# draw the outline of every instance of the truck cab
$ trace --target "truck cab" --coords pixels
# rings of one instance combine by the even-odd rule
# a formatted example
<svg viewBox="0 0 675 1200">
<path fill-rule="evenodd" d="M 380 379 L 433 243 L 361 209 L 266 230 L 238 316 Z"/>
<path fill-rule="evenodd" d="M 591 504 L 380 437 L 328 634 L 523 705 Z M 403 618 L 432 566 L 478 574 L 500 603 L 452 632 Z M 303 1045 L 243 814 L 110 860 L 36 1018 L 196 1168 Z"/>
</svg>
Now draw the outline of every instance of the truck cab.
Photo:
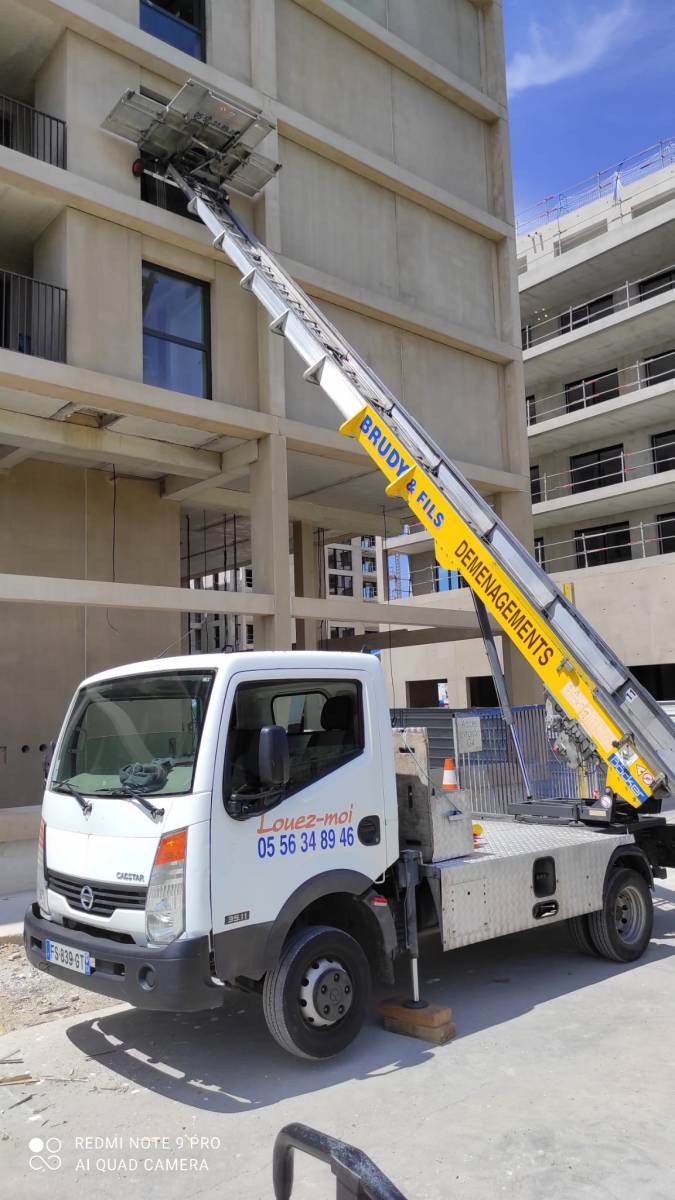
<svg viewBox="0 0 675 1200">
<path fill-rule="evenodd" d="M 54 753 L 44 795 L 38 867 L 38 900 L 26 913 L 25 938 L 28 956 L 37 967 L 136 1006 L 170 1010 L 204 1009 L 222 1004 L 224 986 L 264 987 L 267 1022 L 281 1044 L 314 1058 L 335 1052 L 360 1024 L 367 999 L 368 956 L 390 961 L 395 947 L 394 919 L 374 884 L 399 856 L 397 806 L 388 706 L 379 662 L 373 656 L 341 653 L 277 652 L 176 657 L 116 668 L 84 680 L 73 699 Z M 283 1011 L 290 970 L 300 971 L 292 1013 Z M 288 957 L 289 939 L 305 949 Z"/>
</svg>

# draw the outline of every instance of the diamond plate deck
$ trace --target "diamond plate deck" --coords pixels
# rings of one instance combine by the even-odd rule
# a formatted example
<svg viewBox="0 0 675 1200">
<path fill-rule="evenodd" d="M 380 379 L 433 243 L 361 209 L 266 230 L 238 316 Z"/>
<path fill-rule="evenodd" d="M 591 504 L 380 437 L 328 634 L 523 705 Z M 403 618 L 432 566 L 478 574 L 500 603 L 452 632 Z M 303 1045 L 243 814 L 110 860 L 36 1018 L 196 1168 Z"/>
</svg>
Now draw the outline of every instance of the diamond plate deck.
<svg viewBox="0 0 675 1200">
<path fill-rule="evenodd" d="M 586 827 L 531 824 L 508 820 L 480 820 L 484 833 L 476 850 L 471 855 L 435 864 L 440 885 L 442 915 L 441 928 L 443 945 L 446 950 L 563 920 L 601 908 L 606 871 L 614 852 L 623 845 L 634 845 L 633 835 L 603 833 Z M 539 897 L 534 892 L 533 873 L 536 859 L 553 857 L 557 885 L 551 896 Z M 537 917 L 537 904 L 548 901 L 557 903 L 557 910 L 549 916 Z"/>
</svg>

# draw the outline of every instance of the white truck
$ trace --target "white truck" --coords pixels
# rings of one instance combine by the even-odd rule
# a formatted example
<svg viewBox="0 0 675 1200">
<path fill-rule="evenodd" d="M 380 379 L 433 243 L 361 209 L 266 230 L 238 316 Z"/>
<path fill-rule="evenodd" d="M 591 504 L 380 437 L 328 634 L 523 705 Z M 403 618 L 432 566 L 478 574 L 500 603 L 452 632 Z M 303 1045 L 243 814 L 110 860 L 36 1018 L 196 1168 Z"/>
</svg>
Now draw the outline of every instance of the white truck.
<svg viewBox="0 0 675 1200">
<path fill-rule="evenodd" d="M 58 976 L 136 1006 L 172 1010 L 206 1009 L 222 1004 L 225 985 L 260 990 L 268 1029 L 286 1050 L 314 1059 L 334 1055 L 352 1041 L 367 1013 L 371 969 L 390 981 L 396 954 L 416 952 L 416 929 L 437 927 L 445 950 L 567 919 L 581 947 L 623 962 L 639 957 L 651 937 L 653 874 L 675 860 L 675 828 L 653 818 L 624 828 L 502 819 L 484 820 L 480 844 L 474 850 L 470 815 L 460 816 L 455 856 L 435 863 L 400 842 L 395 753 L 387 699 L 380 662 L 373 655 L 326 652 L 256 652 L 178 657 L 119 667 L 86 680 L 76 693 L 55 750 L 44 798 L 39 852 L 37 901 L 26 914 L 24 944 L 33 964 Z M 421 804 L 441 803 L 452 820 L 454 794 L 429 789 Z M 416 895 L 412 917 L 405 898 Z"/>
<path fill-rule="evenodd" d="M 398 952 L 410 956 L 415 1001 L 418 929 L 436 927 L 446 949 L 565 919 L 580 949 L 620 961 L 636 959 L 650 940 L 653 879 L 675 865 L 675 826 L 659 814 L 675 796 L 675 729 L 671 721 L 440 449 L 229 207 L 227 188 L 254 195 L 277 170 L 254 149 L 273 127 L 263 114 L 191 80 L 168 105 L 134 91 L 126 92 L 104 125 L 139 146 L 135 172 L 150 171 L 183 190 L 189 203 L 270 317 L 270 331 L 284 338 L 305 363 L 304 379 L 319 386 L 341 414 L 340 432 L 355 439 L 385 476 L 390 502 L 404 502 L 433 538 L 439 564 L 461 573 L 471 591 L 506 719 L 510 713 L 493 638 L 493 624 L 520 649 L 551 698 L 550 728 L 556 751 L 575 765 L 598 760 L 606 766 L 606 789 L 588 802 L 532 802 L 523 761 L 524 800 L 512 817 L 485 821 L 482 844 L 473 847 L 470 815 L 438 810 L 438 796 L 431 787 L 397 793 L 389 714 L 379 665 L 371 656 L 334 653 L 258 653 L 155 660 L 106 672 L 81 684 L 66 719 L 47 780 L 38 861 L 38 899 L 25 916 L 25 946 L 34 965 L 105 994 L 155 1009 L 199 1009 L 218 1006 L 228 985 L 260 990 L 269 1031 L 289 1051 L 315 1059 L 336 1054 L 352 1040 L 365 1017 L 371 968 L 389 978 Z M 403 830 L 410 812 L 441 835 L 413 846 Z"/>
</svg>

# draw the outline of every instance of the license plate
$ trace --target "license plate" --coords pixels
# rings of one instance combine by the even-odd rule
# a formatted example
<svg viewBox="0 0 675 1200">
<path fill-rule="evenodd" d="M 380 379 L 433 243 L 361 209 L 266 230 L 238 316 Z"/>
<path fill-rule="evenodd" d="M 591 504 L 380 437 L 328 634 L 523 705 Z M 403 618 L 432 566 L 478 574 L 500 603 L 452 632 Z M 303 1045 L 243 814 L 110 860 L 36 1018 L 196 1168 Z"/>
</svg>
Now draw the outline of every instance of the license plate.
<svg viewBox="0 0 675 1200">
<path fill-rule="evenodd" d="M 51 940 L 45 940 L 44 947 L 46 961 L 85 975 L 91 975 L 91 967 L 90 956 L 88 952 L 81 951 Z"/>
</svg>

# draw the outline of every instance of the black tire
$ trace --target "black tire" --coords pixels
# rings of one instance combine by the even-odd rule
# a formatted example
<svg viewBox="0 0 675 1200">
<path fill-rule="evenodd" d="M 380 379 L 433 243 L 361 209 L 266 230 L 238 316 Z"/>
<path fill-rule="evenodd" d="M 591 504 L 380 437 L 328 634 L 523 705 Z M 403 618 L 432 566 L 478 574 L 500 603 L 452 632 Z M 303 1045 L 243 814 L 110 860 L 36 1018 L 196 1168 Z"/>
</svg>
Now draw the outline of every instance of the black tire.
<svg viewBox="0 0 675 1200">
<path fill-rule="evenodd" d="M 589 915 L 589 934 L 599 955 L 612 961 L 629 962 L 638 959 L 644 952 L 650 940 L 653 922 L 653 906 L 650 888 L 644 877 L 637 871 L 629 868 L 620 868 L 612 873 L 607 884 L 602 910 Z"/>
<path fill-rule="evenodd" d="M 333 927 L 311 926 L 299 930 L 289 938 L 282 950 L 278 964 L 265 977 L 263 985 L 263 1010 L 269 1032 L 284 1049 L 297 1056 L 310 1059 L 325 1059 L 337 1055 L 351 1043 L 362 1027 L 370 998 L 371 980 L 368 962 L 360 945 L 349 935 Z"/>
<path fill-rule="evenodd" d="M 573 944 L 577 950 L 586 955 L 596 956 L 598 952 L 591 937 L 589 926 L 589 918 L 588 914 L 584 914 L 567 920 L 567 926 L 570 937 Z"/>
</svg>

